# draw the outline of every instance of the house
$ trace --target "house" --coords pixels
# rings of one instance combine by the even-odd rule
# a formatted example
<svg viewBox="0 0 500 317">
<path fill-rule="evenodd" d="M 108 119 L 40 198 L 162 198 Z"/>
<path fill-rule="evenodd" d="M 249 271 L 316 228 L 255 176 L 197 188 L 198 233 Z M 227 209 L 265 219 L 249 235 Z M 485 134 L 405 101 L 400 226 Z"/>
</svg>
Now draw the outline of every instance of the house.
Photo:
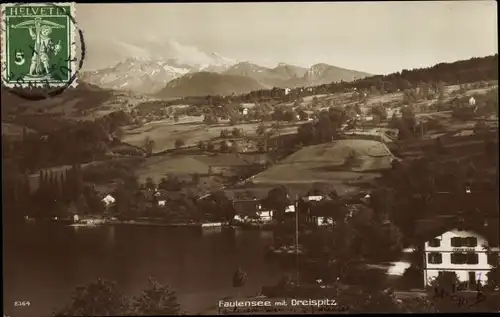
<svg viewBox="0 0 500 317">
<path fill-rule="evenodd" d="M 487 283 L 488 277 L 487 273 L 492 269 L 494 263 L 498 263 L 499 257 L 498 238 L 494 236 L 495 229 L 487 226 L 471 225 L 460 224 L 454 223 L 440 228 L 436 228 L 436 233 L 432 234 L 429 238 L 424 239 L 423 253 L 424 271 L 424 285 L 430 285 L 434 279 L 448 272 L 455 272 L 459 281 L 467 284 L 469 288 L 477 289 L 477 283 L 483 284 Z M 487 252 L 486 246 L 490 247 L 492 252 Z"/>
<path fill-rule="evenodd" d="M 258 221 L 263 222 L 271 222 L 273 214 L 272 210 L 267 210 L 262 207 L 260 200 L 254 199 L 246 199 L 244 200 L 239 200 L 233 201 L 233 205 L 235 212 L 234 220 L 241 222 L 254 222 Z"/>
<path fill-rule="evenodd" d="M 474 97 L 473 97 L 472 96 L 469 100 L 469 106 L 473 107 L 474 105 L 475 107 L 476 101 Z"/>
<path fill-rule="evenodd" d="M 305 201 L 320 201 L 324 199 L 325 197 L 322 195 L 312 195 L 308 196 L 301 198 Z"/>
<path fill-rule="evenodd" d="M 295 204 L 292 204 L 288 205 L 285 209 L 285 213 L 295 213 L 296 209 L 296 208 Z"/>
<path fill-rule="evenodd" d="M 109 194 L 107 195 L 101 200 L 102 202 L 105 206 L 106 207 L 108 207 L 116 202 L 116 199 L 112 196 Z"/>
</svg>

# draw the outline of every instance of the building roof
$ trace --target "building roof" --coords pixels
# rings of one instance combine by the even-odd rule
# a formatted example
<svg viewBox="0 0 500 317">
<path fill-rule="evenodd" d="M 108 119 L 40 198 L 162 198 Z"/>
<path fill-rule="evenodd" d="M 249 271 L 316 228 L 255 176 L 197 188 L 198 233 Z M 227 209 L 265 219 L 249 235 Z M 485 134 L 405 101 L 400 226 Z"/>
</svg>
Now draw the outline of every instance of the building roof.
<svg viewBox="0 0 500 317">
<path fill-rule="evenodd" d="M 439 192 L 433 195 L 430 201 L 430 207 L 434 213 L 443 214 L 455 214 L 455 215 L 461 211 L 467 212 L 471 212 L 475 210 L 481 210 L 482 215 L 487 214 L 498 215 L 498 191 L 474 191 L 473 188 L 471 193 L 462 192 Z M 455 210 L 459 207 L 462 210 Z"/>
<path fill-rule="evenodd" d="M 415 244 L 422 244 L 434 238 L 452 230 L 472 231 L 485 238 L 491 246 L 499 246 L 499 218 L 481 219 L 461 219 L 458 217 L 453 218 L 441 219 L 434 219 L 426 221 L 420 221 L 420 224 L 416 225 L 421 227 L 419 231 L 417 230 L 414 240 Z"/>
</svg>

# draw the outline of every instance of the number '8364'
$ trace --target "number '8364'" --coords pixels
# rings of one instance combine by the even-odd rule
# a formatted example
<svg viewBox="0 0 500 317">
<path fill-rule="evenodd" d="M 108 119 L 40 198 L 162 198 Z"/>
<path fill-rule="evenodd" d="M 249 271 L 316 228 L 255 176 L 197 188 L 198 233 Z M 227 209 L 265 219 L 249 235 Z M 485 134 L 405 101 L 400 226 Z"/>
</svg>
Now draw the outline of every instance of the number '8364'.
<svg viewBox="0 0 500 317">
<path fill-rule="evenodd" d="M 15 307 L 28 307 L 32 304 L 28 301 L 15 301 L 14 304 Z"/>
</svg>

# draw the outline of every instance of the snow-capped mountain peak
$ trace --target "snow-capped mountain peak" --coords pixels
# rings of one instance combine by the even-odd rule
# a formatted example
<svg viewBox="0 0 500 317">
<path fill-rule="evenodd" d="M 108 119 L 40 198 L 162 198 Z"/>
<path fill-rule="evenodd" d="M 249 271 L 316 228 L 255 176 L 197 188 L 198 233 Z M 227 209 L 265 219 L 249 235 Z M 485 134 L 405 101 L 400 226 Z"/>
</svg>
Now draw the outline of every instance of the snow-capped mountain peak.
<svg viewBox="0 0 500 317">
<path fill-rule="evenodd" d="M 123 60 L 114 65 L 101 70 L 84 73 L 86 80 L 104 88 L 115 89 L 129 89 L 147 93 L 163 88 L 166 83 L 185 74 L 203 71 L 220 73 L 228 69 L 238 62 L 214 52 L 206 53 L 193 46 L 183 45 L 174 40 L 162 40 L 156 37 L 145 37 L 141 43 L 129 43 L 117 42 L 122 52 Z"/>
</svg>

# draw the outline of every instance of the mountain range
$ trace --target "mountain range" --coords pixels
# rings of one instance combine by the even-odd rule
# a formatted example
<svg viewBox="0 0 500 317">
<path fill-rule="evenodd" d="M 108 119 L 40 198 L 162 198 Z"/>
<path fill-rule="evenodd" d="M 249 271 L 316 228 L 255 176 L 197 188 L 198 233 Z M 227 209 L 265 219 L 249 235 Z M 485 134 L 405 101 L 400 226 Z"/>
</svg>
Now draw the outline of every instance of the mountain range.
<svg viewBox="0 0 500 317">
<path fill-rule="evenodd" d="M 371 74 L 324 64 L 317 64 L 307 68 L 281 63 L 274 68 L 265 67 L 247 61 L 239 62 L 214 52 L 204 52 L 195 47 L 182 45 L 174 41 L 160 41 L 152 39 L 147 39 L 146 44 L 138 45 L 118 43 L 122 57 L 127 56 L 114 65 L 96 70 L 81 73 L 81 79 L 87 82 L 103 88 L 117 90 L 124 90 L 138 93 L 160 95 L 164 97 L 183 97 L 187 94 L 202 95 L 209 91 L 213 94 L 245 93 L 252 90 L 276 87 L 283 88 L 292 88 L 300 86 L 308 86 L 324 84 L 343 80 L 348 81 L 369 76 Z M 203 82 L 208 79 L 216 81 L 211 83 Z M 203 73 L 194 77 L 194 73 Z"/>
</svg>

